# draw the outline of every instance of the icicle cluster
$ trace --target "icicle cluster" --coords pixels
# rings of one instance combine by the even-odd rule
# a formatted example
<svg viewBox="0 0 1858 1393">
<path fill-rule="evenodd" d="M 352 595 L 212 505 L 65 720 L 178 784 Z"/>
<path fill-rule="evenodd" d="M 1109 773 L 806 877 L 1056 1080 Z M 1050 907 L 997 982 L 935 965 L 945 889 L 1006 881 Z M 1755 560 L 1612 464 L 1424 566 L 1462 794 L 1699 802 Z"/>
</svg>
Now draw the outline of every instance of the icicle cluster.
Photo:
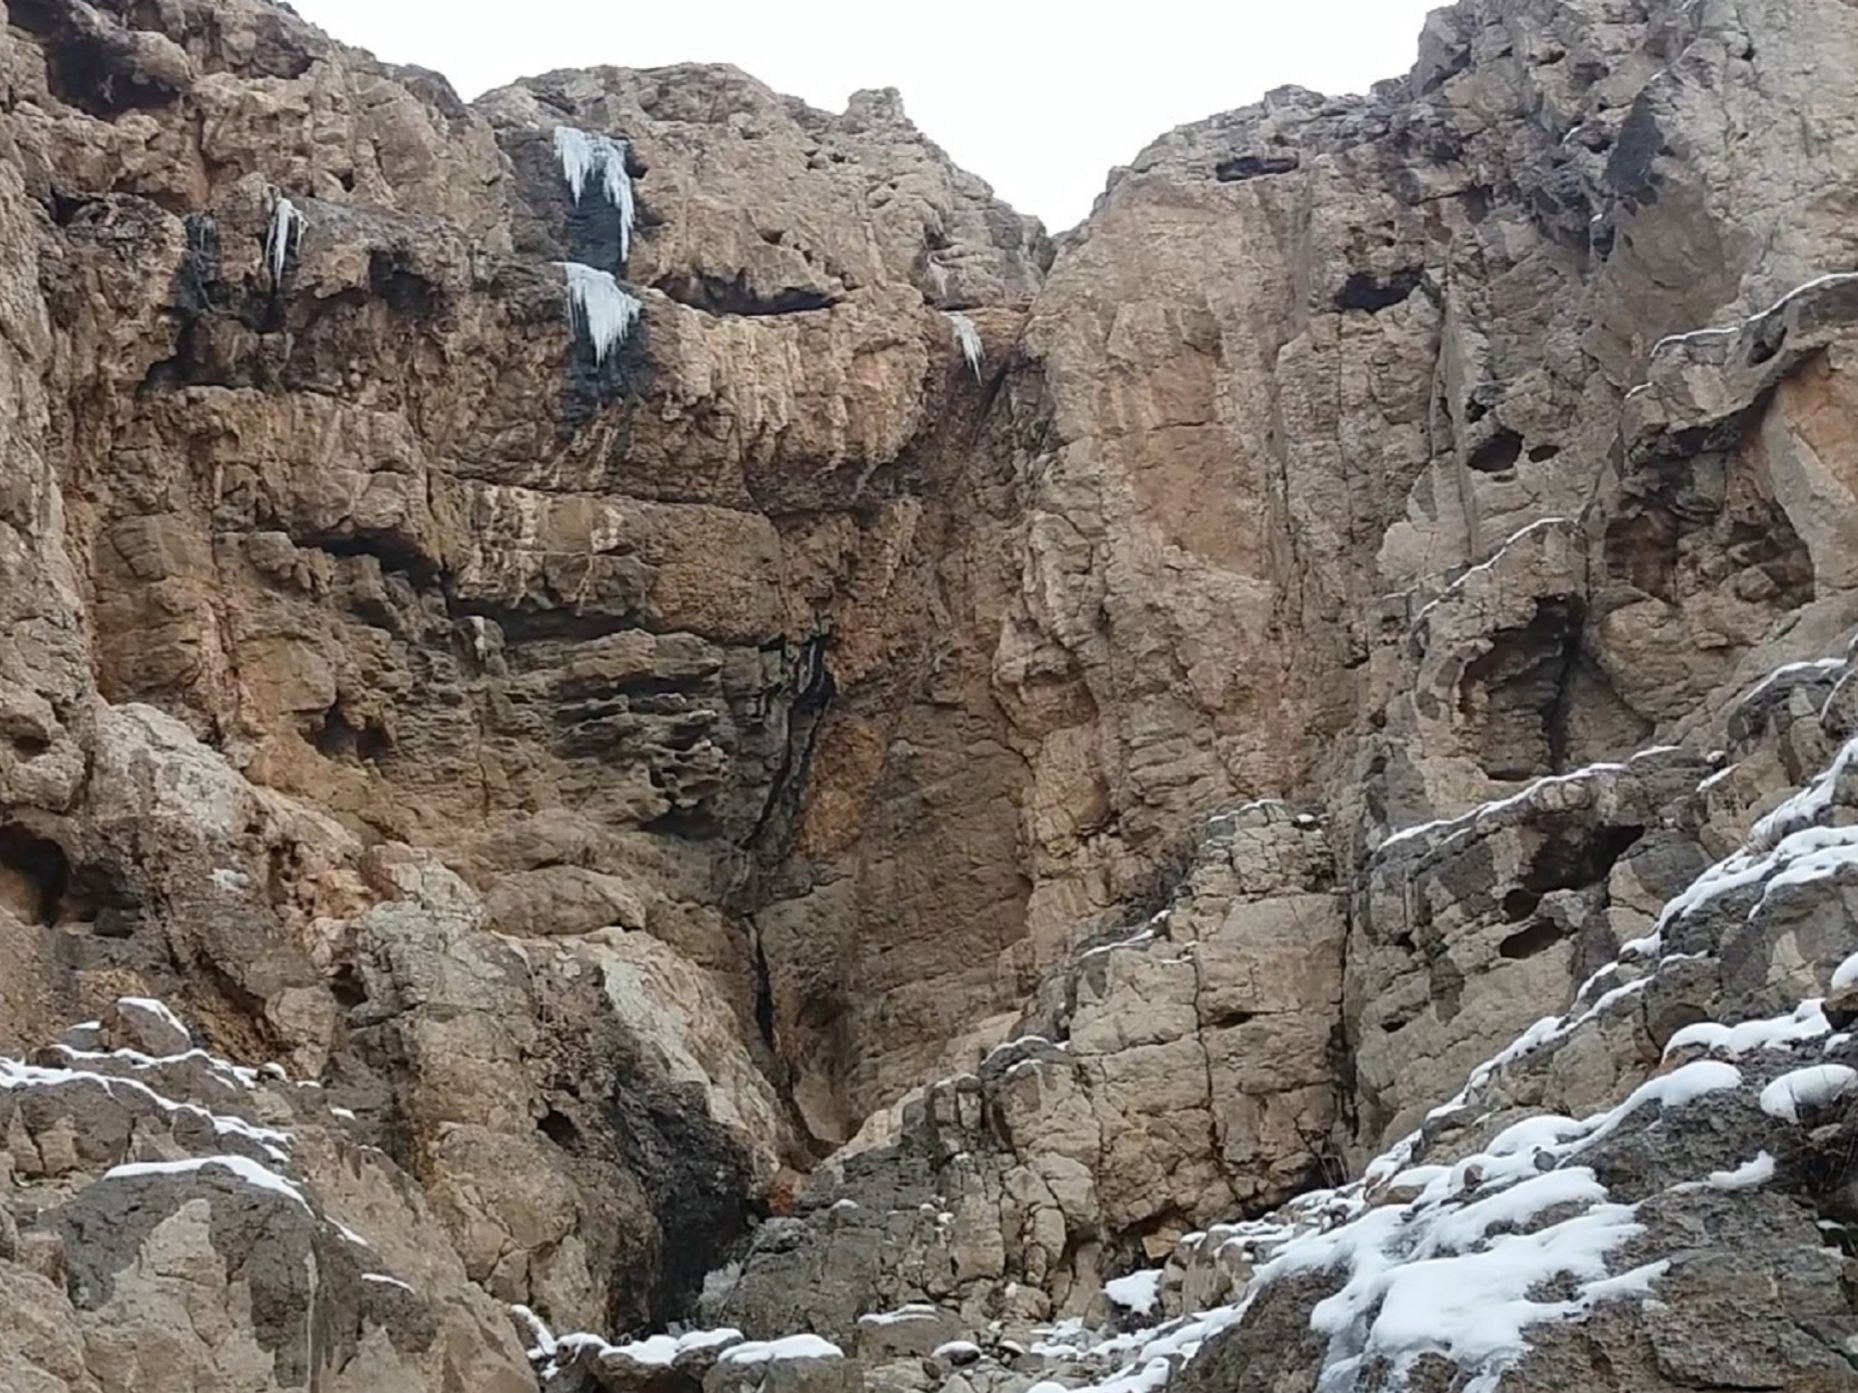
<svg viewBox="0 0 1858 1393">
<path fill-rule="evenodd" d="M 291 256 L 299 245 L 306 220 L 289 198 L 280 194 L 274 204 L 265 243 L 265 254 L 274 287 L 280 286 Z"/>
<path fill-rule="evenodd" d="M 559 264 L 563 269 L 569 294 L 571 322 L 578 327 L 584 327 L 593 346 L 596 364 L 602 363 L 612 350 L 622 345 L 642 312 L 642 302 L 624 291 L 610 273 L 578 263 L 564 262 Z"/>
<path fill-rule="evenodd" d="M 948 317 L 952 327 L 955 341 L 978 382 L 982 378 L 983 356 L 983 345 L 975 325 L 967 316 L 959 313 L 949 313 Z"/>
<path fill-rule="evenodd" d="M 620 215 L 620 259 L 623 264 L 628 257 L 635 212 L 631 181 L 626 169 L 627 146 L 625 141 L 567 126 L 556 126 L 554 133 L 554 144 L 564 177 L 577 205 L 581 200 L 590 179 L 597 177 L 606 197 Z"/>
</svg>

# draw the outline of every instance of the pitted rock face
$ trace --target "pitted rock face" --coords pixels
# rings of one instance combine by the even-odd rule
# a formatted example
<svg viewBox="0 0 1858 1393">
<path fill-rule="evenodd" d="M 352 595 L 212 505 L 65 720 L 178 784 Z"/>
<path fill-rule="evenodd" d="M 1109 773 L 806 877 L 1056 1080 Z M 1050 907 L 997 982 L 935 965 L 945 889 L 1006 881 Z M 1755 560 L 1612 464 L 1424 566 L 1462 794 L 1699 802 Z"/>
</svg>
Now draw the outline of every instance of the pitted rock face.
<svg viewBox="0 0 1858 1393">
<path fill-rule="evenodd" d="M 1040 1381 L 1154 1393 L 1212 1339 L 1186 1380 L 1243 1386 L 1280 1355 L 1289 1389 L 1622 1378 L 1635 1390 L 1758 1377 L 1836 1384 L 1849 1321 L 1828 1234 L 1849 1220 L 1831 1118 L 1782 1133 L 1763 1091 L 1802 1069 L 1833 1090 L 1851 1008 L 1848 838 L 1858 731 L 1858 466 L 1851 417 L 1858 238 L 1842 192 L 1858 154 L 1858 11 L 1839 1 L 1464 0 L 1428 20 L 1413 71 L 1352 99 L 1287 89 L 1160 137 L 1057 245 L 934 147 L 887 88 L 822 113 L 723 66 L 557 71 L 463 102 L 440 76 L 350 51 L 269 0 L 12 0 L 0 40 L 0 1050 L 35 1063 L 0 1066 L 0 1380 L 74 1393 L 154 1378 L 240 1389 L 638 1386 L 1023 1393 Z M 1316 1228 L 1397 1270 L 1462 1203 L 1507 1202 L 1504 1127 L 1585 1127 L 1533 1152 L 1549 1176 L 1586 1167 L 1640 1216 L 1586 1215 L 1622 1245 L 1515 1297 L 1583 1316 L 1491 1354 L 1439 1336 L 1395 1348 L 1393 1284 L 1343 1321 L 1310 1308 L 1362 1279 L 1360 1262 L 1270 1267 Z M 1740 1071 L 1714 1121 L 1658 1090 L 1699 1062 Z M 742 1328 L 673 1352 L 627 1338 L 705 1312 Z M 1712 1184 L 1758 1142 L 1776 1157 L 1775 1191 Z M 1749 1336 L 1718 1339 L 1706 1317 L 1756 1287 Z M 1403 1204 L 1397 1251 L 1348 1227 Z M 1686 1242 L 1711 1258 L 1645 1276 Z M 1648 1283 L 1666 1309 L 1608 1304 Z M 805 1327 L 852 1351 L 780 1342 Z"/>
<path fill-rule="evenodd" d="M 463 106 L 435 76 L 382 68 L 264 3 L 172 7 L 157 20 L 64 3 L 32 6 L 6 49 L 27 99 L 12 125 L 16 208 L 42 207 L 38 265 L 21 264 L 22 312 L 92 399 L 50 395 L 17 433 L 65 482 L 19 500 L 86 575 L 59 677 L 38 672 L 60 649 L 40 643 L 18 664 L 21 796 L 67 812 L 79 748 L 59 734 L 91 697 L 159 705 L 260 785 L 334 818 L 350 835 L 435 846 L 493 900 L 498 929 L 542 936 L 624 924 L 667 939 L 715 973 L 746 1014 L 769 1002 L 767 1036 L 815 1135 L 836 1139 L 945 1044 L 944 1021 L 925 1001 L 909 1027 L 822 1038 L 817 1022 L 848 989 L 865 990 L 872 942 L 884 938 L 906 978 L 968 969 L 948 992 L 1003 1012 L 1014 998 L 989 959 L 1021 931 L 1024 875 L 1013 856 L 980 874 L 964 908 L 984 927 L 987 954 L 940 943 L 925 902 L 889 924 L 900 842 L 1011 841 L 1022 769 L 984 675 L 1006 572 L 1010 424 L 980 424 L 985 386 L 968 377 L 943 307 L 967 309 L 1001 361 L 1051 256 L 1043 235 L 922 139 L 893 95 L 865 94 L 837 119 L 778 96 L 732 69 L 556 74 Z M 905 725 L 924 756 L 951 766 L 991 748 L 990 795 L 973 808 L 902 809 L 871 846 L 862 827 L 929 773 L 893 767 Z M 612 353 L 596 354 L 561 267 L 569 260 L 618 277 L 642 298 L 643 318 Z M 626 262 L 605 180 L 571 188 L 555 133 L 586 128 L 624 141 L 622 178 L 637 215 Z M 921 675 L 951 631 L 936 615 L 964 614 L 965 693 L 924 692 Z M 852 972 L 814 981 L 810 948 L 780 931 L 786 903 L 849 954 Z M 507 825 L 540 813 L 579 845 L 571 866 L 552 837 L 512 863 Z M 108 58 L 114 101 L 80 85 L 78 68 Z M 32 585 L 60 585 L 62 553 L 36 564 Z"/>
<path fill-rule="evenodd" d="M 406 1393 L 442 1386 L 446 1368 L 468 1363 L 483 1388 L 513 1393 L 531 1383 L 502 1311 L 470 1280 L 410 1178 L 356 1135 L 355 1113 L 329 1105 L 324 1090 L 272 1068 L 258 1072 L 186 1044 L 186 1027 L 159 1002 L 125 998 L 110 1014 L 115 1021 L 71 1033 L 83 1043 L 45 1047 L 33 1063 L 0 1058 L 0 1128 L 8 1241 L 0 1257 L 11 1332 L 0 1348 L 0 1377 L 8 1388 L 78 1390 L 123 1388 L 129 1379 L 153 1388 L 241 1387 L 273 1391 L 371 1386 Z M 137 1047 L 150 1017 L 182 1035 L 181 1049 L 155 1055 Z"/>
</svg>

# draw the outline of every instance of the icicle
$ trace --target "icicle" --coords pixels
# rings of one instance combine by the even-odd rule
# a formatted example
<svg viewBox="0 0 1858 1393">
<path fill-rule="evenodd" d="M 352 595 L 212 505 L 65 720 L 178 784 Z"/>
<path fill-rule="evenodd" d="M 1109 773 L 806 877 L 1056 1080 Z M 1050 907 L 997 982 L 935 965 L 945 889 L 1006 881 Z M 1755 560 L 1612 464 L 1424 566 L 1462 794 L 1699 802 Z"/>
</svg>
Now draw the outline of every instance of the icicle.
<svg viewBox="0 0 1858 1393">
<path fill-rule="evenodd" d="M 280 286 L 291 255 L 300 243 L 306 220 L 289 198 L 280 194 L 274 204 L 264 248 L 274 287 Z"/>
<path fill-rule="evenodd" d="M 643 303 L 622 289 L 610 273 L 578 263 L 562 262 L 570 299 L 571 324 L 585 327 L 594 349 L 596 363 L 602 363 L 613 349 L 622 345 L 642 313 Z"/>
<path fill-rule="evenodd" d="M 981 381 L 983 360 L 983 345 L 975 325 L 966 315 L 952 312 L 946 316 L 951 322 L 955 340 L 977 381 Z"/>
<path fill-rule="evenodd" d="M 590 176 L 600 176 L 606 197 L 620 215 L 620 262 L 627 261 L 635 213 L 632 186 L 626 169 L 627 143 L 601 134 L 591 134 L 569 126 L 556 126 L 554 133 L 554 144 L 564 177 L 577 204 L 581 201 Z"/>
</svg>

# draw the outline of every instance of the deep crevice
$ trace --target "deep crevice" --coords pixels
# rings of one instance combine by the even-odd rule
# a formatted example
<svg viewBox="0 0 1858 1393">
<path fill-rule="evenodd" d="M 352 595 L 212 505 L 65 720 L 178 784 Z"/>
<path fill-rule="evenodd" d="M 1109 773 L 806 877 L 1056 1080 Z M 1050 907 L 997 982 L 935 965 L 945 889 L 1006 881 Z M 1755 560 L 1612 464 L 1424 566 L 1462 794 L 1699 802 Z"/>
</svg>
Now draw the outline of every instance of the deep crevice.
<svg viewBox="0 0 1858 1393">
<path fill-rule="evenodd" d="M 1297 154 L 1279 155 L 1246 154 L 1222 160 L 1215 167 L 1215 179 L 1220 182 L 1240 182 L 1259 177 L 1279 175 L 1292 172 L 1300 168 L 1300 158 Z"/>
<path fill-rule="evenodd" d="M 1525 920 L 1533 915 L 1541 900 L 1541 894 L 1526 888 L 1519 887 L 1507 893 L 1501 903 L 1506 920 L 1513 923 Z"/>
<path fill-rule="evenodd" d="M 731 279 L 695 273 L 662 277 L 652 285 L 674 301 L 710 314 L 743 317 L 753 317 L 812 312 L 827 309 L 838 303 L 841 297 L 810 289 L 787 287 L 771 293 L 761 293 L 750 289 L 745 269 Z"/>
<path fill-rule="evenodd" d="M 1467 461 L 1467 468 L 1479 473 L 1498 473 L 1514 468 L 1522 454 L 1523 438 L 1515 432 L 1507 429 L 1500 429 L 1493 437 L 1475 450 Z"/>
<path fill-rule="evenodd" d="M 71 876 L 71 866 L 64 849 L 55 842 L 15 825 L 0 827 L 0 903 L 28 922 L 49 926 L 59 923 Z"/>
<path fill-rule="evenodd" d="M 1532 922 L 1525 928 L 1505 938 L 1499 945 L 1499 956 L 1507 960 L 1526 960 L 1550 949 L 1562 940 L 1564 936 L 1560 928 L 1552 920 L 1540 919 Z"/>
<path fill-rule="evenodd" d="M 1375 313 L 1403 302 L 1420 286 L 1425 274 L 1424 267 L 1407 267 L 1395 271 L 1384 277 L 1370 271 L 1353 272 L 1337 293 L 1335 303 L 1338 310 L 1362 310 Z"/>
<path fill-rule="evenodd" d="M 1535 853 L 1523 878 L 1523 890 L 1539 897 L 1555 890 L 1578 889 L 1597 884 L 1605 879 L 1622 856 L 1644 836 L 1644 826 L 1606 824 L 1595 828 L 1583 835 L 1552 835 Z"/>
<path fill-rule="evenodd" d="M 836 694 L 836 684 L 826 661 L 828 639 L 824 635 L 807 641 L 801 658 L 806 670 L 788 714 L 788 737 L 761 812 L 744 845 L 763 856 L 779 853 L 769 832 L 778 827 L 784 828 L 802 798 L 822 721 Z"/>
</svg>

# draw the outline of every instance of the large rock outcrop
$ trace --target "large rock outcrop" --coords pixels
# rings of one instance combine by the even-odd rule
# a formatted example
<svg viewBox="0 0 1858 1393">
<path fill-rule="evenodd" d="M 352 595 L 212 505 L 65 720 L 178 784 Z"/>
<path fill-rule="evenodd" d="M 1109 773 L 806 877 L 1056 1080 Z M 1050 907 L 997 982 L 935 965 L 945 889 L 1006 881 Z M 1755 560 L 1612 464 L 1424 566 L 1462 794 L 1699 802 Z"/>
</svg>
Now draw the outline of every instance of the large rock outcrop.
<svg viewBox="0 0 1858 1393">
<path fill-rule="evenodd" d="M 1854 432 L 1858 12 L 1839 0 L 1465 0 L 1428 21 L 1414 70 L 1354 99 L 1290 90 L 1162 136 L 1057 246 L 923 138 L 888 91 L 820 113 L 726 67 L 560 71 L 462 103 L 441 77 L 350 51 L 268 0 L 12 0 L 0 6 L 0 1215 L 0 1374 L 38 1393 L 143 1388 L 549 1387 L 550 1393 L 1161 1389 L 1850 1387 L 1854 1318 L 1834 1246 L 1848 1214 L 1849 838 L 1858 592 L 1858 439 Z M 1426 1272 L 1466 1284 L 1463 1303 L 1412 1300 Z M 718 1331 L 645 1336 L 702 1313 Z M 390 1262 L 362 1271 L 345 1229 Z"/>
</svg>

